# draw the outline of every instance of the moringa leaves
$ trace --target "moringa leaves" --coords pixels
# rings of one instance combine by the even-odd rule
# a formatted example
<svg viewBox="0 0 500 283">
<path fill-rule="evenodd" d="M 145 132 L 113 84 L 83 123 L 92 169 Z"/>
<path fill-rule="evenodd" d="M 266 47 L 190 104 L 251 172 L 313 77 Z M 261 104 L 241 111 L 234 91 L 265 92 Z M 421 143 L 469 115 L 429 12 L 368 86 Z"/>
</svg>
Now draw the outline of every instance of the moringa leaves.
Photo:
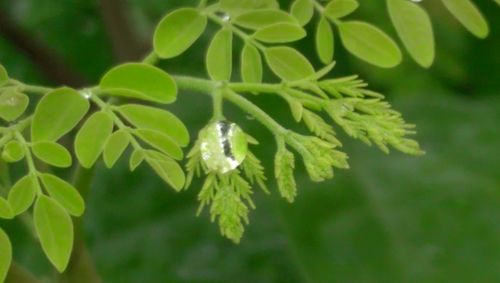
<svg viewBox="0 0 500 283">
<path fill-rule="evenodd" d="M 90 106 L 88 100 L 75 90 L 68 88 L 61 88 L 53 91 L 44 96 L 37 105 L 34 115 L 31 129 L 32 139 L 33 142 L 42 141 L 56 141 L 75 127 L 81 120 L 88 111 Z"/>
<path fill-rule="evenodd" d="M 189 48 L 202 34 L 205 30 L 207 23 L 207 17 L 198 10 L 193 8 L 184 8 L 174 11 L 161 20 L 155 31 L 153 44 L 156 54 L 160 57 L 165 59 L 175 57 L 181 54 Z"/>
<path fill-rule="evenodd" d="M 7 71 L 0 63 L 0 86 L 1 86 L 8 82 L 9 78 Z M 0 281 L 1 283 L 1 279 Z"/>
<path fill-rule="evenodd" d="M 42 247 L 47 257 L 57 270 L 61 273 L 65 270 L 68 264 L 73 246 L 73 235 L 74 233 L 72 220 L 64 208 L 58 203 L 47 196 L 41 195 L 36 202 L 33 215 L 34 217 L 34 225 Z"/>
<path fill-rule="evenodd" d="M 166 156 L 161 153 L 154 151 L 146 151 L 144 157 L 146 161 L 157 174 L 167 183 L 171 186 L 177 191 L 180 191 L 184 186 L 186 178 L 181 166 L 176 162 L 170 158 Z"/>
<path fill-rule="evenodd" d="M 37 178 L 35 174 L 30 174 L 23 177 L 16 182 L 9 192 L 8 201 L 13 210 L 14 214 L 18 215 L 26 211 L 33 203 L 35 199 L 37 193 L 40 189 L 38 185 Z"/>
<path fill-rule="evenodd" d="M 278 47 L 273 47 L 265 49 L 265 56 L 268 63 L 271 69 L 277 76 L 286 81 L 295 81 L 307 78 L 308 77 L 314 75 L 315 72 L 313 67 L 309 61 L 299 52 L 291 47 L 280 46 Z"/>
<path fill-rule="evenodd" d="M 327 64 L 331 63 L 333 61 L 334 51 L 334 37 L 333 30 L 329 22 L 325 17 L 321 17 L 318 23 L 316 30 L 316 50 L 319 58 L 322 63 Z"/>
<path fill-rule="evenodd" d="M 92 167 L 102 153 L 105 144 L 113 129 L 113 121 L 109 114 L 105 112 L 97 112 L 88 118 L 77 134 L 75 140 L 75 153 L 80 163 L 84 168 L 88 168 Z"/>
<path fill-rule="evenodd" d="M 484 38 L 488 36 L 489 32 L 489 28 L 487 23 L 483 16 L 474 3 L 469 0 L 441 0 L 446 7 L 463 26 L 473 34 L 477 37 Z"/>
<path fill-rule="evenodd" d="M 217 32 L 211 42 L 207 52 L 206 61 L 206 65 L 208 73 L 211 79 L 217 81 L 229 81 L 231 77 L 232 71 L 233 33 L 229 28 L 223 28 Z"/>
<path fill-rule="evenodd" d="M 347 50 L 354 55 L 370 63 L 383 68 L 391 68 L 399 65 L 402 60 L 402 55 L 400 49 L 392 39 L 381 30 L 370 24 L 358 21 L 347 21 L 338 25 L 342 41 Z"/>
<path fill-rule="evenodd" d="M 100 81 L 100 88 L 106 93 L 112 95 L 140 99 L 160 103 L 171 103 L 175 101 L 177 97 L 177 86 L 174 80 L 164 71 L 156 67 L 141 63 L 128 63 L 116 67 L 107 72 Z"/>
<path fill-rule="evenodd" d="M 313 1 L 307 0 L 295 0 L 292 5 L 291 8 L 291 12 L 290 10 L 291 15 L 295 17 L 301 26 L 305 26 L 308 22 L 309 23 L 312 18 L 314 14 L 314 5 Z"/>
<path fill-rule="evenodd" d="M 49 174 L 41 174 L 40 178 L 46 190 L 52 198 L 58 202 L 61 206 L 65 208 L 67 212 L 74 216 L 79 217 L 84 213 L 85 208 L 85 204 L 83 199 L 79 192 L 70 184 L 64 180 L 56 176 Z"/>
<path fill-rule="evenodd" d="M 15 120 L 21 116 L 25 111 L 29 103 L 29 99 L 28 96 L 13 89 L 9 89 L 0 94 L 0 118 L 10 122 Z"/>
<path fill-rule="evenodd" d="M 263 72 L 262 59 L 258 49 L 254 46 L 252 44 L 246 43 L 242 50 L 241 59 L 241 74 L 243 82 L 252 83 L 258 83 L 262 82 Z"/>
<path fill-rule="evenodd" d="M 327 6 L 325 8 L 324 12 L 326 16 L 333 20 L 339 19 L 348 15 L 354 12 L 359 6 L 358 2 L 355 0 L 332 0 L 334 1 L 329 2 Z"/>
<path fill-rule="evenodd" d="M 54 142 L 37 142 L 32 145 L 32 150 L 34 155 L 42 161 L 52 166 L 63 168 L 69 167 L 72 163 L 72 159 L 71 155 L 67 149 L 63 146 Z"/>
<path fill-rule="evenodd" d="M 14 218 L 15 215 L 11 206 L 7 200 L 6 200 L 2 197 L 0 197 L 0 219 L 10 219 Z"/>
<path fill-rule="evenodd" d="M 256 10 L 250 11 L 239 16 L 235 18 L 233 22 L 237 25 L 249 29 L 257 30 L 274 24 L 283 23 L 298 24 L 297 20 L 287 13 L 283 11 L 279 10 L 267 9 L 262 9 L 260 10 Z"/>
<path fill-rule="evenodd" d="M 12 163 L 17 162 L 23 159 L 25 155 L 25 150 L 23 146 L 20 142 L 16 140 L 13 140 L 5 144 L 2 154 L 2 159 L 7 162 Z"/>
<path fill-rule="evenodd" d="M 389 14 L 399 36 L 408 51 L 418 64 L 426 68 L 431 66 L 435 55 L 435 45 L 432 24 L 430 18 L 424 9 L 416 4 L 406 0 L 387 0 Z"/>
<path fill-rule="evenodd" d="M 253 34 L 253 38 L 266 43 L 284 43 L 296 41 L 301 39 L 306 36 L 306 32 L 303 28 L 296 24 L 284 23 L 278 23 L 264 27 Z"/>
<path fill-rule="evenodd" d="M 129 133 L 124 130 L 118 130 L 109 136 L 104 147 L 103 152 L 103 158 L 106 166 L 109 168 L 113 167 L 130 143 L 130 137 Z"/>
</svg>

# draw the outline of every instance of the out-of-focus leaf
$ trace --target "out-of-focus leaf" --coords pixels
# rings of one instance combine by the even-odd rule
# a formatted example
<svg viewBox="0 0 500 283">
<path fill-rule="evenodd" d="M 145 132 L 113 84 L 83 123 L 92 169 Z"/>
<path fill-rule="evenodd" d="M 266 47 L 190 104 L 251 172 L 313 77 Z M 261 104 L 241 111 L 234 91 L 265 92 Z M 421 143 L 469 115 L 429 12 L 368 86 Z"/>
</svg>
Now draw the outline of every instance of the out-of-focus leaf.
<svg viewBox="0 0 500 283">
<path fill-rule="evenodd" d="M 40 178 L 45 188 L 51 197 L 67 210 L 70 215 L 77 216 L 81 216 L 84 212 L 85 208 L 85 204 L 83 199 L 77 189 L 67 182 L 56 176 L 49 174 L 42 174 Z"/>
<path fill-rule="evenodd" d="M 156 67 L 141 63 L 128 63 L 116 67 L 107 72 L 101 80 L 100 84 L 100 88 L 107 93 L 113 95 L 134 98 L 161 103 L 171 103 L 175 101 L 177 96 L 177 87 L 175 81 L 164 71 Z"/>
<path fill-rule="evenodd" d="M 92 115 L 84 124 L 77 134 L 75 140 L 75 153 L 80 163 L 84 168 L 88 168 L 92 167 L 102 153 L 105 144 L 113 129 L 113 121 L 109 114 L 105 112 L 97 112 Z"/>
<path fill-rule="evenodd" d="M 22 115 L 25 111 L 29 103 L 29 98 L 24 94 L 12 89 L 10 89 L 0 94 L 0 118 L 1 118 L 7 121 L 11 121 L 15 120 Z"/>
<path fill-rule="evenodd" d="M 233 35 L 232 31 L 228 28 L 223 28 L 215 34 L 214 38 L 211 42 L 207 52 L 206 61 L 207 70 L 209 75 L 212 80 L 221 81 L 226 81 L 230 80 L 232 72 L 232 61 L 233 39 Z"/>
<path fill-rule="evenodd" d="M 291 8 L 291 13 L 298 21 L 300 25 L 304 26 L 308 23 L 309 23 L 312 18 L 314 14 L 314 5 L 313 1 L 307 0 L 295 0 L 292 5 Z"/>
<path fill-rule="evenodd" d="M 247 12 L 255 10 L 278 9 L 279 7 L 277 0 L 221 0 L 219 4 L 221 9 L 233 16 L 231 17 L 236 17 Z"/>
<path fill-rule="evenodd" d="M 403 42 L 407 50 L 417 63 L 426 68 L 431 66 L 434 59 L 435 51 L 434 36 L 431 21 L 429 16 L 423 8 L 416 4 L 406 0 L 387 0 L 389 14 L 399 36 Z"/>
<path fill-rule="evenodd" d="M 12 247 L 9 239 L 6 233 L 0 228 L 0 282 L 4 282 L 5 279 L 8 273 L 12 259 Z"/>
<path fill-rule="evenodd" d="M 4 146 L 2 154 L 2 159 L 6 161 L 7 162 L 12 163 L 17 162 L 23 159 L 25 155 L 25 150 L 23 146 L 19 141 L 14 140 L 9 142 Z"/>
<path fill-rule="evenodd" d="M 392 39 L 382 31 L 374 26 L 365 22 L 353 21 L 348 21 L 339 25 L 340 35 L 343 43 L 347 50 L 354 55 L 374 65 L 385 68 L 391 68 L 399 65 L 402 59 L 402 55 L 400 49 Z"/>
<path fill-rule="evenodd" d="M 15 215 L 11 206 L 8 201 L 1 197 L 0 198 L 0 218 L 6 219 L 10 219 L 14 218 Z"/>
<path fill-rule="evenodd" d="M 488 36 L 489 32 L 489 28 L 487 23 L 485 19 L 474 3 L 469 0 L 442 0 L 447 9 L 457 18 L 464 27 L 468 29 L 471 33 L 480 38 L 484 38 Z"/>
<path fill-rule="evenodd" d="M 9 79 L 9 77 L 7 72 L 5 68 L 0 64 L 0 86 L 4 85 Z"/>
<path fill-rule="evenodd" d="M 333 59 L 334 51 L 334 37 L 332 28 L 329 22 L 325 17 L 321 17 L 318 23 L 315 36 L 316 42 L 316 48 L 318 56 L 323 64 L 327 64 L 331 63 Z"/>
<path fill-rule="evenodd" d="M 34 225 L 42 247 L 44 252 L 50 261 L 61 274 L 66 268 L 68 264 L 73 246 L 73 224 L 71 218 L 62 206 L 50 198 L 42 195 L 38 199 L 35 205 L 34 212 Z"/>
<path fill-rule="evenodd" d="M 193 8 L 183 8 L 172 12 L 165 17 L 157 26 L 154 36 L 154 51 L 162 58 L 170 58 L 175 57 L 181 54 L 191 46 L 201 35 L 205 30 L 207 23 L 207 17 L 198 10 Z"/>
<path fill-rule="evenodd" d="M 247 42 L 244 47 L 242 51 L 241 58 L 241 74 L 243 82 L 252 83 L 258 83 L 262 82 L 263 71 L 262 60 L 261 56 L 257 48 Z"/>
<path fill-rule="evenodd" d="M 24 212 L 33 204 L 36 194 L 39 189 L 37 182 L 36 176 L 30 174 L 23 177 L 16 182 L 9 192 L 8 201 L 13 210 L 14 214 L 18 215 Z"/>
<path fill-rule="evenodd" d="M 31 129 L 32 137 L 32 141 L 55 141 L 74 128 L 80 121 L 88 111 L 90 106 L 88 100 L 75 90 L 68 88 L 61 88 L 51 92 L 43 97 L 38 104 L 34 115 Z"/>
<path fill-rule="evenodd" d="M 280 47 L 275 47 L 267 48 L 265 52 L 266 60 L 274 73 L 282 79 L 286 81 L 295 81 L 303 79 L 315 74 L 314 73 L 314 68 L 307 59 L 300 52 L 290 47 L 286 47 L 282 46 Z"/>
<path fill-rule="evenodd" d="M 42 161 L 50 165 L 57 167 L 65 168 L 71 166 L 72 162 L 72 157 L 68 150 L 63 146 L 54 142 L 37 142 L 33 144 L 32 148 L 34 155 Z"/>
</svg>

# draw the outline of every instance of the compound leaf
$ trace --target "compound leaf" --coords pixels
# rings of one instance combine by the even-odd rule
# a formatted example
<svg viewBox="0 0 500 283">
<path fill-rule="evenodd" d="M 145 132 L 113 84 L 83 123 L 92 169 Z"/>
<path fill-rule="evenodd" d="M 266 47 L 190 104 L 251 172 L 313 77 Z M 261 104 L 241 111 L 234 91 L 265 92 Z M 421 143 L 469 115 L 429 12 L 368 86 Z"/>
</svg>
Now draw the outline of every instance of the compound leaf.
<svg viewBox="0 0 500 283">
<path fill-rule="evenodd" d="M 106 141 L 111 134 L 113 129 L 113 121 L 109 114 L 104 112 L 97 112 L 92 115 L 84 124 L 76 136 L 75 141 L 75 153 L 82 166 L 85 168 L 89 168 L 93 166 L 102 152 Z"/>
<path fill-rule="evenodd" d="M 314 5 L 313 1 L 307 0 L 297 0 L 295 1 L 294 1 L 291 7 L 291 15 L 293 15 L 297 20 L 301 26 L 305 26 L 308 22 L 309 23 L 312 18 L 314 14 Z"/>
<path fill-rule="evenodd" d="M 37 176 L 30 174 L 23 177 L 16 182 L 9 192 L 8 197 L 8 201 L 15 215 L 18 215 L 26 211 L 33 203 L 35 199 L 36 194 L 39 189 L 37 181 Z"/>
<path fill-rule="evenodd" d="M 267 9 L 260 9 L 247 12 L 236 17 L 233 22 L 237 25 L 246 28 L 255 30 L 263 28 L 273 24 L 282 23 L 286 23 L 297 24 L 297 20 L 287 13 L 283 11 L 279 10 Z"/>
<path fill-rule="evenodd" d="M 267 61 L 272 71 L 278 76 L 282 79 L 286 81 L 295 81 L 303 79 L 308 77 L 314 75 L 315 72 L 313 67 L 309 61 L 299 52 L 291 47 L 280 46 L 276 47 L 267 48 L 265 52 L 266 61 Z"/>
<path fill-rule="evenodd" d="M 7 121 L 13 121 L 20 117 L 25 111 L 29 103 L 29 98 L 24 94 L 12 89 L 4 91 L 0 96 L 0 118 L 1 118 Z"/>
<path fill-rule="evenodd" d="M 354 0 L 333 0 L 326 6 L 324 12 L 326 16 L 332 19 L 338 19 L 346 16 L 354 12 L 359 6 L 358 2 Z"/>
<path fill-rule="evenodd" d="M 257 48 L 250 44 L 246 43 L 242 51 L 241 58 L 241 74 L 243 82 L 252 83 L 258 83 L 262 82 L 263 73 L 262 60 L 261 56 Z"/>
<path fill-rule="evenodd" d="M 71 215 L 76 216 L 81 216 L 84 212 L 85 208 L 85 204 L 83 199 L 80 194 L 72 185 L 60 178 L 56 176 L 49 174 L 41 174 L 40 177 L 45 188 L 51 197 L 67 210 Z"/>
<path fill-rule="evenodd" d="M 33 144 L 32 148 L 34 155 L 42 161 L 50 165 L 57 167 L 65 168 L 71 166 L 72 162 L 72 157 L 68 150 L 63 146 L 59 144 L 54 142 L 47 141 L 45 142 L 37 142 Z"/>
<path fill-rule="evenodd" d="M 485 19 L 474 3 L 469 0 L 441 0 L 446 7 L 458 20 L 469 31 L 476 36 L 480 38 L 484 38 L 488 36 L 489 32 L 489 28 L 487 23 Z"/>
<path fill-rule="evenodd" d="M 103 158 L 106 166 L 109 168 L 113 167 L 114 165 L 123 153 L 130 143 L 130 135 L 126 131 L 122 130 L 118 130 L 109 136 L 104 147 L 103 154 Z"/>
<path fill-rule="evenodd" d="M 230 80 L 232 72 L 232 65 L 233 35 L 231 30 L 227 28 L 223 28 L 215 34 L 214 38 L 211 42 L 207 52 L 206 61 L 207 70 L 209 75 L 212 80 L 221 81 L 226 81 Z"/>
<path fill-rule="evenodd" d="M 334 36 L 332 28 L 329 22 L 325 17 L 321 17 L 318 23 L 316 31 L 316 50 L 319 58 L 322 63 L 327 64 L 331 63 L 333 59 L 334 53 Z"/>
<path fill-rule="evenodd" d="M 263 42 L 270 43 L 284 43 L 296 41 L 301 39 L 306 36 L 306 32 L 303 28 L 296 24 L 286 23 L 278 23 L 272 25 L 266 26 L 254 33 L 253 37 L 258 40 Z"/>
</svg>

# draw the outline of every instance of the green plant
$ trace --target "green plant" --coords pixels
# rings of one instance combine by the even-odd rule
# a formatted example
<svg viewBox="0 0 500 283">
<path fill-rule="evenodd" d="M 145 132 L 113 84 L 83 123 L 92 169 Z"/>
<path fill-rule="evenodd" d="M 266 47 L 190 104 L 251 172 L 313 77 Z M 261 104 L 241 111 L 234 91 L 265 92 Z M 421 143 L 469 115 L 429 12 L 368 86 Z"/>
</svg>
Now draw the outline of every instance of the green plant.
<svg viewBox="0 0 500 283">
<path fill-rule="evenodd" d="M 9 78 L 4 68 L 0 66 L 0 117 L 9 124 L 0 129 L 1 136 L 2 158 L 10 163 L 26 160 L 27 174 L 6 190 L 7 198 L 0 198 L 0 217 L 9 219 L 22 214 L 31 217 L 28 211 L 32 206 L 35 231 L 47 256 L 59 272 L 64 271 L 70 259 L 73 243 L 73 223 L 70 216 L 80 217 L 84 211 L 84 202 L 78 187 L 48 172 L 46 166 L 63 167 L 75 166 L 78 185 L 83 168 L 92 168 L 102 154 L 106 167 L 112 167 L 128 148 L 132 149 L 129 159 L 131 171 L 146 162 L 168 185 L 178 191 L 188 187 L 195 176 L 206 178 L 199 194 L 200 209 L 208 205 L 213 220 L 218 221 L 222 234 L 236 242 L 241 239 L 249 210 L 255 207 L 251 197 L 254 184 L 267 191 L 263 165 L 246 145 L 259 143 L 248 134 L 236 136 L 217 128 L 221 124 L 227 124 L 222 102 L 229 101 L 242 109 L 271 131 L 276 141 L 275 176 L 280 194 L 291 203 L 298 193 L 293 173 L 297 156 L 301 158 L 312 181 L 318 182 L 333 178 L 333 168 L 348 168 L 347 156 L 342 150 L 334 129 L 325 117 L 333 121 L 350 136 L 388 152 L 390 147 L 414 155 L 423 154 L 417 142 L 407 137 L 414 134 L 413 125 L 408 124 L 391 108 L 382 95 L 367 89 L 367 84 L 355 76 L 330 79 L 327 75 L 334 66 L 334 25 L 346 50 L 360 58 L 379 67 L 394 67 L 402 61 L 402 54 L 396 43 L 381 30 L 367 23 L 345 20 L 359 5 L 355 0 L 336 0 L 326 3 L 309 0 L 295 0 L 289 13 L 279 9 L 276 1 L 240 1 L 222 0 L 216 3 L 201 2 L 197 8 L 182 8 L 167 15 L 158 25 L 154 38 L 154 51 L 141 63 L 130 63 L 118 66 L 105 74 L 97 86 L 76 90 L 69 88 L 49 88 L 29 85 Z M 403 0 L 387 0 L 389 13 L 398 33 L 411 56 L 422 66 L 429 67 L 434 59 L 434 42 L 429 17 L 419 5 Z M 201 132 L 188 155 L 185 175 L 178 161 L 183 159 L 183 148 L 190 144 L 188 130 L 178 118 L 156 105 L 174 103 L 178 90 L 197 90 L 213 97 L 213 118 Z M 176 57 L 190 47 L 205 31 L 208 21 L 220 26 L 207 50 L 206 62 L 209 79 L 173 76 L 154 66 L 158 60 Z M 285 128 L 245 97 L 245 95 L 276 94 L 288 103 L 293 119 L 304 124 L 311 132 L 307 135 Z M 487 26 L 475 7 L 467 1 L 442 1 L 448 8 L 475 36 L 484 37 L 488 32 Z M 286 44 L 302 39 L 307 35 L 303 26 L 310 22 L 315 14 L 319 17 L 315 38 L 318 57 L 326 66 L 317 70 L 300 52 Z M 7 236 L 0 230 L 0 274 L 2 280 L 10 263 L 11 249 Z M 242 41 L 240 80 L 233 80 L 233 42 L 236 38 Z M 216 161 L 229 164 L 229 171 L 205 161 L 217 143 L 224 143 L 231 151 L 217 152 Z M 57 142 L 75 129 L 74 152 L 79 164 L 73 164 L 70 151 Z M 263 82 L 266 65 L 281 80 L 277 83 Z M 31 100 L 26 94 L 43 96 L 38 100 L 31 98 L 36 106 L 33 114 L 25 113 Z M 127 98 L 154 104 L 127 103 Z"/>
</svg>

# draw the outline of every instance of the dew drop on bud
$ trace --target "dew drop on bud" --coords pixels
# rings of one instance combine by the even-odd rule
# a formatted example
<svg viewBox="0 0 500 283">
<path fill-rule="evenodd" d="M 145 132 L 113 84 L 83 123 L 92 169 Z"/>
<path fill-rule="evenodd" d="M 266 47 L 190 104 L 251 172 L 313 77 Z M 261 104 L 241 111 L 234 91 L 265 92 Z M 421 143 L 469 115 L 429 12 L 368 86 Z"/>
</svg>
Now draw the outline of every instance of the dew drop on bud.
<svg viewBox="0 0 500 283">
<path fill-rule="evenodd" d="M 247 154 L 248 146 L 246 135 L 237 124 L 226 121 L 217 121 L 204 128 L 200 134 L 200 148 L 203 160 L 208 169 L 211 171 L 223 174 L 235 169 L 243 162 Z"/>
</svg>

